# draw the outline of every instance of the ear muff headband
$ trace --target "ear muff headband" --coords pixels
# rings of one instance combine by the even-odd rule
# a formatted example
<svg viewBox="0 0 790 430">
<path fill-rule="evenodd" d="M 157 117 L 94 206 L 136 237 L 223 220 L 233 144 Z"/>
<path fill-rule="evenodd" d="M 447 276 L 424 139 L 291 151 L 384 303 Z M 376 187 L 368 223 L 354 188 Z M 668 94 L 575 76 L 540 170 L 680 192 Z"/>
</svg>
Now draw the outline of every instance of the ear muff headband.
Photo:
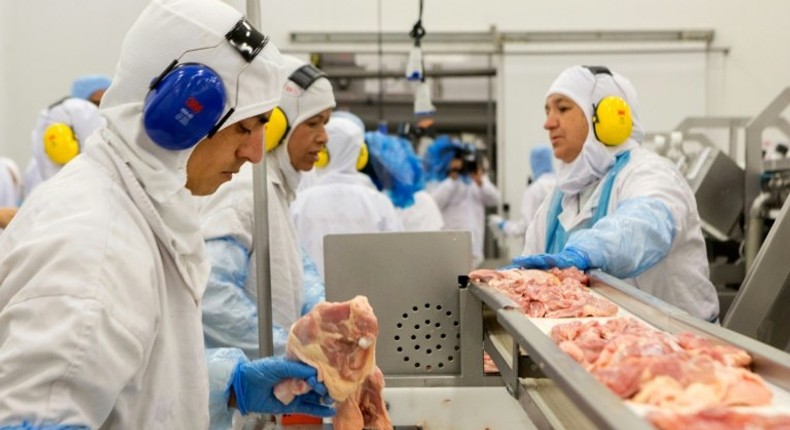
<svg viewBox="0 0 790 430">
<path fill-rule="evenodd" d="M 44 152 L 52 162 L 58 165 L 65 165 L 80 153 L 80 145 L 72 129 L 69 125 L 62 123 L 53 123 L 46 128 L 43 137 Z"/>
<path fill-rule="evenodd" d="M 633 119 L 630 107 L 626 101 L 621 97 L 614 95 L 603 97 L 597 104 L 593 104 L 593 115 L 592 119 L 593 129 L 596 139 L 605 145 L 610 146 L 616 146 L 625 143 L 632 133 L 633 127 Z M 592 72 L 597 84 L 598 75 L 603 74 L 608 75 L 614 79 L 613 75 L 609 69 L 603 66 L 583 66 Z M 615 80 L 615 85 L 619 86 Z"/>
<path fill-rule="evenodd" d="M 262 51 L 269 39 L 253 27 L 246 19 L 242 18 L 225 36 L 223 40 L 213 46 L 187 50 L 169 64 L 162 73 L 151 82 L 143 108 L 143 121 L 147 135 L 158 145 L 168 150 L 181 150 L 190 148 L 206 137 L 212 137 L 234 112 L 238 101 L 239 77 L 248 64 Z M 226 42 L 228 43 L 246 60 L 236 76 L 236 92 L 233 106 L 223 115 L 227 101 L 225 85 L 219 75 L 208 66 L 196 63 L 179 64 L 179 60 L 188 53 L 216 48 Z"/>
<path fill-rule="evenodd" d="M 276 148 L 283 140 L 290 130 L 291 126 L 287 117 L 281 108 L 275 108 L 267 125 L 265 142 L 266 146 L 266 151 L 268 152 Z M 288 79 L 304 91 L 306 91 L 316 80 L 327 77 L 325 73 L 311 64 L 305 64 L 292 72 Z"/>
<path fill-rule="evenodd" d="M 363 142 L 355 165 L 357 170 L 360 171 L 365 168 L 369 160 L 369 152 L 366 143 Z M 330 158 L 330 154 L 325 146 L 318 154 L 318 160 L 314 163 L 314 167 L 321 169 L 325 168 L 329 164 Z"/>
<path fill-rule="evenodd" d="M 265 149 L 267 153 L 277 147 L 282 141 L 289 131 L 290 127 L 287 117 L 283 111 L 279 107 L 275 107 L 272 111 L 270 117 L 265 126 Z"/>
</svg>

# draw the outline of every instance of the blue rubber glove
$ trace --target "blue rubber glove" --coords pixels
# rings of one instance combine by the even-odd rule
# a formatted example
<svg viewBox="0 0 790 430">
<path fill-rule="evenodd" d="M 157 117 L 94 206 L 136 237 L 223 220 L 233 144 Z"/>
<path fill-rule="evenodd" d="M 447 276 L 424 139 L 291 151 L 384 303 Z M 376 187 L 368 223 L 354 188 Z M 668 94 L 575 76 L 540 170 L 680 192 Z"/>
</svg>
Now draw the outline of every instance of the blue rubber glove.
<svg viewBox="0 0 790 430">
<path fill-rule="evenodd" d="M 331 399 L 328 395 L 326 386 L 317 380 L 317 373 L 315 369 L 305 364 L 280 357 L 268 357 L 259 360 L 239 362 L 234 369 L 231 386 L 236 396 L 237 407 L 242 414 L 246 414 L 250 412 L 269 414 L 298 413 L 322 417 L 329 417 L 334 416 L 335 410 L 326 404 L 331 403 Z M 291 403 L 285 405 L 276 398 L 273 392 L 274 387 L 285 378 L 303 379 L 312 387 L 312 391 L 295 397 Z"/>
<path fill-rule="evenodd" d="M 583 271 L 590 268 L 590 261 L 585 252 L 572 247 L 568 247 L 558 254 L 539 254 L 515 257 L 513 260 L 513 264 L 521 268 L 530 269 L 539 269 L 546 270 L 555 267 L 562 269 L 574 266 L 578 269 Z"/>
</svg>

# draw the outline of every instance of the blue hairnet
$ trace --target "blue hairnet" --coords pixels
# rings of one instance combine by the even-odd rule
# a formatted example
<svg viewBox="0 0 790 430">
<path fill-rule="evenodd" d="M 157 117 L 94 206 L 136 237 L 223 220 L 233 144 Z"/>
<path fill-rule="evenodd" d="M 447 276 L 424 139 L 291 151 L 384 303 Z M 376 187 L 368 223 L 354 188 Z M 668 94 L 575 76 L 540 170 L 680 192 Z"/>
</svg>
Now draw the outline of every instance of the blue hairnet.
<svg viewBox="0 0 790 430">
<path fill-rule="evenodd" d="M 421 161 L 414 151 L 409 141 L 403 138 L 385 134 L 377 131 L 366 133 L 366 141 L 371 160 L 372 169 L 379 186 L 388 196 L 397 208 L 406 208 L 414 205 L 414 194 L 424 188 Z"/>
<path fill-rule="evenodd" d="M 431 144 L 427 149 L 423 159 L 423 165 L 426 177 L 426 181 L 442 181 L 448 176 L 450 163 L 455 158 L 463 148 L 463 144 L 459 141 L 447 135 L 439 135 Z"/>
<path fill-rule="evenodd" d="M 96 90 L 105 90 L 111 85 L 111 79 L 103 75 L 85 75 L 75 80 L 72 85 L 71 92 L 71 96 L 87 100 Z"/>
<path fill-rule="evenodd" d="M 533 179 L 537 179 L 544 174 L 547 173 L 553 172 L 553 152 L 551 148 L 547 146 L 539 146 L 532 149 L 530 153 L 530 162 L 533 178 Z"/>
</svg>

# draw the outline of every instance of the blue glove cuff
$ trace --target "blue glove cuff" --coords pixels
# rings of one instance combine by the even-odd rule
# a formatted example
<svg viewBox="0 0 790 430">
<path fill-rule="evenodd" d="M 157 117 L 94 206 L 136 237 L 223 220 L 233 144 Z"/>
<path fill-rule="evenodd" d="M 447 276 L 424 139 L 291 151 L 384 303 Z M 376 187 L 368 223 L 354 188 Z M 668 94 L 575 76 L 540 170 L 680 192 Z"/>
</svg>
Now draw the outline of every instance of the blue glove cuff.
<svg viewBox="0 0 790 430">
<path fill-rule="evenodd" d="M 500 230 L 504 230 L 504 228 L 507 222 L 506 220 L 501 220 L 497 225 L 499 229 Z"/>
<path fill-rule="evenodd" d="M 232 389 L 235 394 L 236 400 L 236 407 L 242 415 L 247 415 L 248 409 L 245 400 L 244 388 L 243 379 L 243 373 L 242 366 L 245 362 L 239 362 L 234 369 L 230 387 L 228 389 Z"/>
<path fill-rule="evenodd" d="M 572 247 L 568 247 L 563 250 L 564 253 L 571 254 L 571 258 L 577 263 L 575 265 L 578 269 L 583 271 L 589 269 L 591 265 L 590 259 L 587 253 L 580 249 Z"/>
</svg>

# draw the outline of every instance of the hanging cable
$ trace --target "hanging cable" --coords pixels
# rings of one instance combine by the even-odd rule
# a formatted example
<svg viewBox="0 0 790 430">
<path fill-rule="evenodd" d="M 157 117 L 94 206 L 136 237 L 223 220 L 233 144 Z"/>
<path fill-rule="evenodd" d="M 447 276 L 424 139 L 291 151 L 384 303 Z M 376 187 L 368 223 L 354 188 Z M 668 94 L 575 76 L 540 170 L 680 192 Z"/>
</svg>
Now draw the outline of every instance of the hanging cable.
<svg viewBox="0 0 790 430">
<path fill-rule="evenodd" d="M 417 21 L 412 28 L 409 34 L 414 41 L 414 44 L 410 51 L 409 58 L 407 64 L 406 79 L 412 81 L 424 81 L 424 69 L 423 65 L 421 41 L 426 34 L 424 27 L 422 26 L 423 0 L 419 0 L 419 15 Z"/>
</svg>

